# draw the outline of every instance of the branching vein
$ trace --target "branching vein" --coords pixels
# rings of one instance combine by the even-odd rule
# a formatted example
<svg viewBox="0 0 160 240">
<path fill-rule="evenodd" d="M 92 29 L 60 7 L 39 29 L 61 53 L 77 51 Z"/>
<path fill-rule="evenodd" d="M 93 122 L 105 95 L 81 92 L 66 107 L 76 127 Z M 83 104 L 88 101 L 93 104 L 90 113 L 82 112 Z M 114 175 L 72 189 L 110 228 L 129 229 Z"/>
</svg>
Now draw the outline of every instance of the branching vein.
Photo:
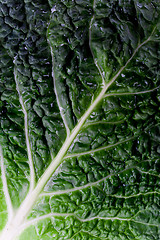
<svg viewBox="0 0 160 240">
<path fill-rule="evenodd" d="M 8 221 L 10 221 L 12 219 L 14 212 L 10 196 L 8 187 L 6 175 L 5 168 L 4 160 L 3 155 L 2 148 L 0 145 L 0 150 L 1 166 L 1 174 L 3 186 L 3 190 L 5 197 L 7 206 L 8 216 Z"/>
<path fill-rule="evenodd" d="M 48 218 L 51 219 L 49 218 L 60 217 L 66 217 L 73 216 L 73 214 L 61 213 L 48 213 L 50 214 L 43 215 L 30 220 L 27 220 L 21 227 L 24 229 L 39 222 L 40 221 Z"/>
<path fill-rule="evenodd" d="M 41 194 L 40 193 L 40 197 L 47 196 L 51 196 L 65 194 L 77 191 L 80 191 L 89 187 L 91 187 L 103 182 L 107 179 L 111 177 L 115 176 L 126 171 L 130 169 L 137 169 L 137 167 L 136 166 L 132 166 L 132 167 L 127 168 L 121 171 L 111 174 L 107 175 L 107 176 L 100 179 L 94 182 L 92 182 L 82 186 L 73 188 L 71 189 L 64 190 L 53 192 L 47 193 L 49 192 L 45 193 L 45 192 Z"/>
<path fill-rule="evenodd" d="M 17 71 L 15 66 L 14 71 L 14 75 L 16 84 L 16 88 L 19 96 L 19 100 L 21 105 L 24 116 L 24 122 L 25 134 L 27 150 L 28 157 L 29 161 L 30 173 L 30 190 L 31 192 L 34 188 L 35 184 L 35 173 L 33 161 L 32 157 L 32 153 L 30 143 L 29 135 L 28 124 L 28 120 L 27 111 L 26 111 L 24 103 L 22 97 L 19 87 L 19 85 L 17 75 Z"/>
<path fill-rule="evenodd" d="M 112 96 L 121 96 L 125 95 L 123 96 L 128 95 L 136 95 L 149 93 L 154 91 L 158 89 L 159 87 L 158 85 L 158 87 L 148 90 L 141 91 L 137 92 L 124 92 L 114 93 L 110 93 L 105 95 L 104 98 Z"/>
<path fill-rule="evenodd" d="M 123 221 L 134 222 L 140 224 L 151 226 L 154 226 L 159 227 L 159 226 L 158 224 L 154 224 L 142 222 L 140 221 L 132 220 L 132 218 L 127 218 L 113 217 L 104 217 L 96 216 L 91 218 L 85 219 L 79 219 L 79 218 L 77 219 L 83 222 L 87 222 L 90 221 L 97 219 L 98 220 L 113 220 L 111 221 L 116 220 Z"/>
<path fill-rule="evenodd" d="M 124 122 L 124 120 L 109 122 L 108 122 L 104 120 L 100 121 L 97 121 L 93 122 L 95 121 L 91 122 L 88 122 L 84 124 L 83 128 L 84 128 L 92 126 L 101 124 L 102 125 L 113 125 L 120 124 Z"/>
<path fill-rule="evenodd" d="M 54 89 L 56 97 L 57 102 L 61 116 L 66 130 L 67 138 L 70 134 L 70 130 L 64 113 L 64 109 L 61 105 L 59 98 L 59 96 L 57 90 L 56 84 L 56 80 L 54 72 L 54 63 L 53 50 L 51 46 L 52 63 L 52 67 L 53 65 L 52 70 L 52 75 L 54 83 Z"/>
<path fill-rule="evenodd" d="M 87 155 L 95 153 L 100 151 L 109 149 L 124 143 L 134 139 L 136 137 L 132 137 L 127 139 L 126 139 L 123 141 L 118 142 L 114 144 L 109 145 L 101 147 L 99 147 L 99 148 L 84 152 L 80 153 L 75 153 L 68 155 L 65 156 L 64 159 L 76 157 Z"/>
</svg>

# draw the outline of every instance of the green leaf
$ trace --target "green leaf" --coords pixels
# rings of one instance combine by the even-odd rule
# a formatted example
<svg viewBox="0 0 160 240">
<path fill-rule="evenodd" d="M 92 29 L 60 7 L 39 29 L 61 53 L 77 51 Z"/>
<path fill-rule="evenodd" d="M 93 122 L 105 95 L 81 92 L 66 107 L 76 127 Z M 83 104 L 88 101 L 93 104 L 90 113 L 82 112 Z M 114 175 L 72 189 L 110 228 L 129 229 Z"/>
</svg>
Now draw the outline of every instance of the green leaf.
<svg viewBox="0 0 160 240">
<path fill-rule="evenodd" d="M 0 5 L 0 155 L 1 162 L 0 197 L 0 239 L 6 240 L 47 240 L 51 239 L 60 240 L 133 240 L 156 240 L 160 238 L 160 174 L 160 116 L 159 112 L 160 100 L 159 80 L 160 72 L 160 4 L 158 0 L 131 0 L 127 1 L 119 0 L 85 0 L 51 0 L 47 1 L 35 0 L 1 0 Z"/>
</svg>

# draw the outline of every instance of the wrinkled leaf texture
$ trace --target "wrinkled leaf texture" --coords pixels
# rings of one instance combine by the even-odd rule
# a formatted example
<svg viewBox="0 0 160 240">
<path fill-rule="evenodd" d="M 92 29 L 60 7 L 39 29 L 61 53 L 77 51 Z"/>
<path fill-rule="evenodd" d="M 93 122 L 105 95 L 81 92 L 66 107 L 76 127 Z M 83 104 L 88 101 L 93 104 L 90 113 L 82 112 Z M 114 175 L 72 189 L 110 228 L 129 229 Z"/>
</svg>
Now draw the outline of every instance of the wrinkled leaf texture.
<svg viewBox="0 0 160 240">
<path fill-rule="evenodd" d="M 0 198 L 0 240 L 7 240 L 72 240 L 156 240 L 160 239 L 160 88 L 160 0 L 35 0 L 0 0 L 0 147 L 1 163 Z"/>
</svg>

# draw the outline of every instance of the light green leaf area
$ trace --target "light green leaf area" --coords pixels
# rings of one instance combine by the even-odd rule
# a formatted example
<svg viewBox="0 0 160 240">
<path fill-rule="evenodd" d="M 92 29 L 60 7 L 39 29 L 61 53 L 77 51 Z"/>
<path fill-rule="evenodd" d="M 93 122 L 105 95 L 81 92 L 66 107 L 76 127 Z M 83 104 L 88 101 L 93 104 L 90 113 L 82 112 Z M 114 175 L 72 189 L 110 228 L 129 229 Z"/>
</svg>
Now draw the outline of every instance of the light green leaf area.
<svg viewBox="0 0 160 240">
<path fill-rule="evenodd" d="M 4 227 L 7 221 L 8 214 L 7 211 L 7 205 L 6 203 L 4 194 L 3 189 L 3 185 L 1 179 L 0 182 L 0 229 L 1 231 Z"/>
<path fill-rule="evenodd" d="M 0 240 L 143 240 L 160 240 L 160 110 L 160 0 L 107 0 L 51 0 L 47 1 L 37 0 L 0 0 L 0 149 L 1 175 L 0 182 Z"/>
</svg>

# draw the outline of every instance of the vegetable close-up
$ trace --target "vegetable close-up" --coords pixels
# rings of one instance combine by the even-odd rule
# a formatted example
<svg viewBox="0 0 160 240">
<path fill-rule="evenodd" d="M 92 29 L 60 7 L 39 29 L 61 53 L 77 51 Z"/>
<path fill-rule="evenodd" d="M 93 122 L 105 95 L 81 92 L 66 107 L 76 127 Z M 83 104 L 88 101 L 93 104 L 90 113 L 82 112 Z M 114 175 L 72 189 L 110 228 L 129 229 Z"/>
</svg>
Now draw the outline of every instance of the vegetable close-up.
<svg viewBox="0 0 160 240">
<path fill-rule="evenodd" d="M 0 170 L 0 240 L 160 240 L 160 0 L 154 0 L 0 0 Z"/>
</svg>

